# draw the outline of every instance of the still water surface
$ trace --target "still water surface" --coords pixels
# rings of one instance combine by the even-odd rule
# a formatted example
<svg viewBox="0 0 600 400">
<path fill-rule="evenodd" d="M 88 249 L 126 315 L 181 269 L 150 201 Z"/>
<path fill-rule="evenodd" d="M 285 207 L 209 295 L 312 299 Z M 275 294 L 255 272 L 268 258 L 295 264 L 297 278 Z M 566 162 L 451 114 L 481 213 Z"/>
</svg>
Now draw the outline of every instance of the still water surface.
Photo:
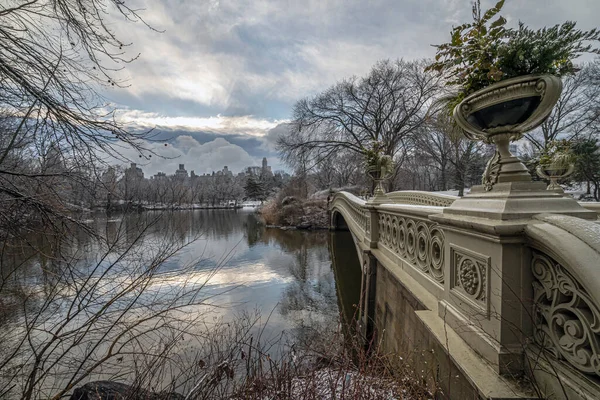
<svg viewBox="0 0 600 400">
<path fill-rule="evenodd" d="M 19 304 L 16 287 L 27 293 L 27 287 L 40 286 L 52 278 L 65 260 L 75 264 L 80 272 L 95 267 L 93 274 L 105 280 L 101 289 L 110 294 L 113 284 L 121 279 L 118 273 L 106 278 L 101 273 L 116 262 L 136 268 L 144 268 L 144 260 L 156 257 L 155 250 L 173 242 L 186 245 L 172 254 L 158 267 L 158 277 L 163 276 L 171 292 L 177 292 L 177 285 L 189 285 L 195 276 L 211 277 L 201 288 L 202 296 L 210 306 L 202 305 L 195 309 L 185 309 L 186 313 L 202 315 L 207 319 L 234 319 L 244 312 L 259 312 L 266 325 L 266 336 L 276 336 L 283 332 L 299 337 L 310 336 L 307 332 L 322 324 L 340 324 L 351 320 L 356 310 L 360 286 L 360 269 L 354 246 L 349 232 L 307 231 L 268 229 L 260 224 L 253 210 L 195 210 L 164 213 L 156 212 L 129 215 L 97 216 L 86 221 L 90 230 L 101 234 L 117 243 L 114 249 L 104 247 L 78 236 L 66 248 L 61 249 L 61 260 L 27 253 L 26 246 L 11 255 L 5 255 L 0 268 L 3 277 L 0 299 L 5 299 L 1 315 L 0 327 L 3 332 L 22 329 L 24 316 L 29 306 L 35 308 L 35 301 L 28 300 L 28 307 Z M 48 254 L 56 250 L 51 242 L 33 237 L 30 242 Z M 60 303 L 44 311 L 53 314 L 58 321 L 70 309 Z M 130 248 L 129 259 L 119 260 L 119 254 Z M 144 231 L 142 243 L 135 243 L 143 226 Z M 160 290 L 156 290 L 155 295 L 164 297 Z"/>
</svg>

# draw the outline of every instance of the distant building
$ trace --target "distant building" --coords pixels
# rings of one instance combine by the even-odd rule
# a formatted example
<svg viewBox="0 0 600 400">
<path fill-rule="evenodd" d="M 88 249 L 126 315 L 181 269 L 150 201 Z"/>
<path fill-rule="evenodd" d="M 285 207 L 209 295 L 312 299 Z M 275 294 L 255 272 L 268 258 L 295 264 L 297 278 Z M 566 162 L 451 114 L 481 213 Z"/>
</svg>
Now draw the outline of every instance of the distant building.
<svg viewBox="0 0 600 400">
<path fill-rule="evenodd" d="M 139 200 L 144 184 L 144 175 L 142 169 L 135 164 L 137 163 L 131 163 L 129 168 L 125 169 L 123 178 L 121 181 L 122 192 L 124 195 L 125 200 L 131 201 L 134 200 Z"/>
<path fill-rule="evenodd" d="M 250 175 L 259 176 L 263 175 L 268 176 L 272 175 L 271 166 L 268 166 L 267 160 L 265 156 L 262 161 L 262 166 L 255 166 L 247 167 L 245 172 Z"/>
<path fill-rule="evenodd" d="M 291 175 L 283 170 L 277 170 L 274 172 L 274 176 L 285 181 L 289 180 L 291 177 Z"/>
<path fill-rule="evenodd" d="M 162 172 L 159 172 L 153 176 L 153 179 L 166 179 L 167 177 L 166 173 Z"/>
<path fill-rule="evenodd" d="M 254 175 L 258 176 L 260 175 L 262 171 L 262 167 L 254 166 L 250 166 L 252 167 L 247 167 L 246 172 L 246 173 L 250 175 Z"/>
<path fill-rule="evenodd" d="M 264 157 L 262 161 L 262 169 L 261 171 L 262 175 L 267 176 L 271 176 L 272 174 L 271 168 L 272 167 L 268 166 L 266 157 Z"/>
<path fill-rule="evenodd" d="M 184 164 L 179 164 L 179 168 L 180 169 L 176 170 L 175 175 L 177 178 L 187 178 L 188 176 L 187 170 L 184 168 Z"/>
<path fill-rule="evenodd" d="M 233 176 L 233 174 L 228 168 L 228 166 L 224 166 L 223 170 L 222 171 L 223 175 L 228 176 Z"/>
<path fill-rule="evenodd" d="M 129 181 L 143 180 L 144 176 L 142 169 L 139 167 L 137 167 L 136 163 L 131 163 L 129 169 L 128 167 L 125 171 L 125 179 Z"/>
</svg>

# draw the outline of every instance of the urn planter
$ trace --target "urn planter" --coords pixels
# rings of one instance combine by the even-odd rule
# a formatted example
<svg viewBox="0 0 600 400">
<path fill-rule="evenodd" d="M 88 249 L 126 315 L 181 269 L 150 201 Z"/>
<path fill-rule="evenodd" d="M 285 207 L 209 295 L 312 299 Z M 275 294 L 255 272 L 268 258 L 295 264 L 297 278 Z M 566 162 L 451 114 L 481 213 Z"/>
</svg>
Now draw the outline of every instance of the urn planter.
<svg viewBox="0 0 600 400">
<path fill-rule="evenodd" d="M 515 156 L 510 153 L 509 146 L 510 142 L 521 139 L 525 133 L 537 127 L 548 117 L 559 98 L 562 90 L 562 82 L 558 77 L 550 75 L 530 75 L 502 81 L 471 94 L 454 108 L 454 117 L 457 123 L 464 131 L 467 137 L 472 140 L 479 140 L 496 145 L 496 153 L 488 163 L 483 178 L 483 184 L 486 190 L 492 190 L 495 184 L 499 182 L 507 182 L 530 181 L 531 177 L 527 169 Z"/>
<path fill-rule="evenodd" d="M 375 184 L 374 191 L 373 193 L 374 197 L 380 197 L 385 195 L 385 190 L 383 184 L 385 178 L 382 173 L 381 167 L 377 166 L 369 166 L 367 170 L 368 175 L 372 178 Z"/>
<path fill-rule="evenodd" d="M 558 184 L 558 180 L 565 178 L 572 174 L 574 170 L 574 165 L 572 164 L 566 165 L 568 166 L 552 165 L 544 166 L 540 165 L 536 168 L 536 172 L 538 176 L 544 179 L 550 180 L 550 184 L 548 185 L 547 190 L 552 191 L 559 193 L 564 193 L 564 191 L 560 185 Z"/>
</svg>

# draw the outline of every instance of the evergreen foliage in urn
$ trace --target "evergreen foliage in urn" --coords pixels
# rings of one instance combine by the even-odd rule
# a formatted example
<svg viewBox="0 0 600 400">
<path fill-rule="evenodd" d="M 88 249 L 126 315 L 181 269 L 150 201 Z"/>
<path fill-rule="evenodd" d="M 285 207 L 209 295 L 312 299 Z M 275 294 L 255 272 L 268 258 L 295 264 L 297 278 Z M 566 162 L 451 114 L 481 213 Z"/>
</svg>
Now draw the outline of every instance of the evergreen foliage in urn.
<svg viewBox="0 0 600 400">
<path fill-rule="evenodd" d="M 383 179 L 393 171 L 394 166 L 392 158 L 384 153 L 383 147 L 379 141 L 373 141 L 370 146 L 364 149 L 365 166 L 368 173 L 376 179 Z"/>
<path fill-rule="evenodd" d="M 575 159 L 573 152 L 571 149 L 571 143 L 566 140 L 558 140 L 550 142 L 545 151 L 539 156 L 539 164 L 542 168 L 563 169 L 567 169 L 574 163 Z"/>
<path fill-rule="evenodd" d="M 576 29 L 576 23 L 569 21 L 552 27 L 535 30 L 528 28 L 522 21 L 516 29 L 506 27 L 507 20 L 499 14 L 505 1 L 501 0 L 493 7 L 486 11 L 481 10 L 480 0 L 476 0 L 472 7 L 473 21 L 453 28 L 450 42 L 435 46 L 437 50 L 435 61 L 427 67 L 425 71 L 436 71 L 443 74 L 447 79 L 447 84 L 457 88 L 458 93 L 448 104 L 449 112 L 467 96 L 481 89 L 503 80 L 531 74 L 540 75 L 548 74 L 558 76 L 573 74 L 577 71 L 574 60 L 584 53 L 600 54 L 600 50 L 593 44 L 600 41 L 600 31 L 594 29 L 587 31 Z"/>
</svg>

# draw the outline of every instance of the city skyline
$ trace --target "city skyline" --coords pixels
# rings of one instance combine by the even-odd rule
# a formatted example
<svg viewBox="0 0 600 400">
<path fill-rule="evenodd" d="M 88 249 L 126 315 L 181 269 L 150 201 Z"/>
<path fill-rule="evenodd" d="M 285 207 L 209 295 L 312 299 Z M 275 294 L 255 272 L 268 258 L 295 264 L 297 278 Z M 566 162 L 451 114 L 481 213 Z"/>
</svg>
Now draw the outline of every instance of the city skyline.
<svg viewBox="0 0 600 400">
<path fill-rule="evenodd" d="M 279 174 L 283 176 L 288 174 L 283 170 L 277 170 L 273 171 L 272 166 L 268 165 L 268 161 L 266 157 L 263 158 L 260 166 L 246 166 L 236 173 L 225 164 L 221 170 L 212 170 L 210 173 L 206 172 L 198 175 L 193 168 L 188 171 L 185 167 L 185 163 L 179 163 L 177 169 L 171 174 L 166 171 L 159 171 L 146 177 L 141 166 L 136 163 L 130 163 L 129 167 L 125 169 L 125 173 L 136 177 L 136 179 L 148 179 L 166 177 L 193 178 L 197 177 L 218 176 L 241 176 L 252 175 L 259 176 L 265 174 L 274 175 Z"/>
</svg>

